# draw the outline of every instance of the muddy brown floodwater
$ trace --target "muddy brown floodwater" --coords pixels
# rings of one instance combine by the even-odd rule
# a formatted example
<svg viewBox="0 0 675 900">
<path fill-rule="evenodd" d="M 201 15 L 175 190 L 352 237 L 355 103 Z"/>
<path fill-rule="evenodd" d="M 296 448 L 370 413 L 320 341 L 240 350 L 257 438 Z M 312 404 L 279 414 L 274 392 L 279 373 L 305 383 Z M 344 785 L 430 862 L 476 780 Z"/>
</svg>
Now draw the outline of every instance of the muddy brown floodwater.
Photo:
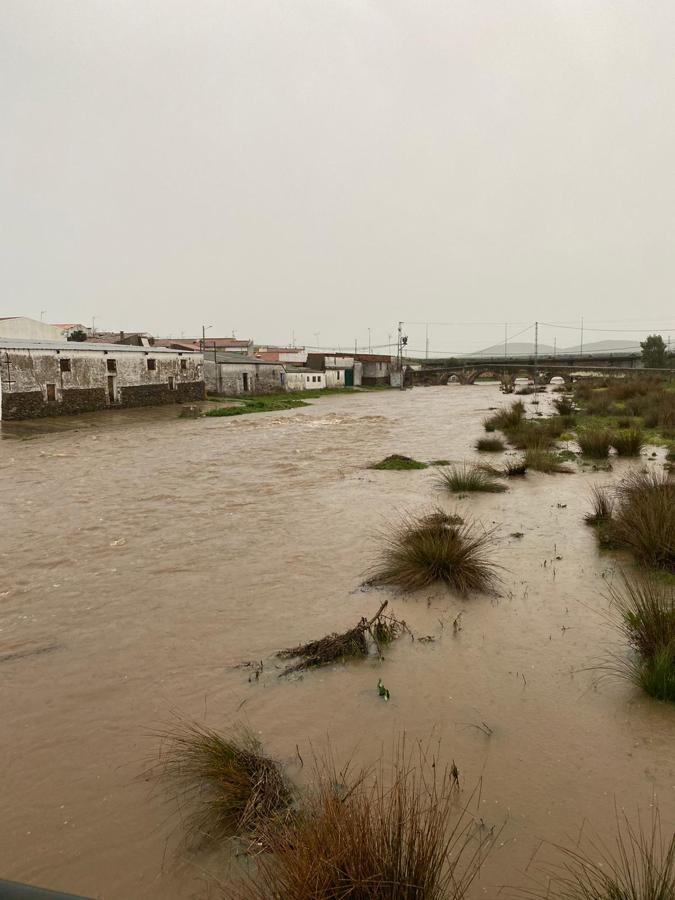
<svg viewBox="0 0 675 900">
<path fill-rule="evenodd" d="M 612 834 L 616 807 L 645 814 L 656 796 L 666 830 L 675 820 L 675 709 L 644 696 L 626 682 L 602 682 L 588 667 L 623 646 L 605 620 L 607 604 L 600 591 L 616 560 L 598 553 L 593 532 L 582 523 L 590 485 L 618 479 L 630 464 L 617 462 L 613 472 L 549 476 L 534 473 L 512 482 L 508 493 L 455 500 L 437 492 L 434 470 L 378 473 L 365 466 L 395 451 L 428 460 L 469 458 L 486 411 L 505 402 L 494 383 L 323 397 L 305 409 L 226 419 L 180 420 L 174 410 L 89 415 L 56 423 L 4 424 L 0 453 L 1 546 L 0 611 L 0 876 L 100 898 L 184 898 L 202 895 L 211 872 L 223 877 L 224 859 L 186 854 L 179 845 L 176 810 L 140 776 L 158 746 L 151 733 L 179 714 L 220 729 L 241 721 L 258 732 L 268 751 L 286 760 L 331 741 L 337 759 L 371 760 L 401 732 L 426 739 L 434 729 L 449 760 L 454 757 L 467 790 L 483 776 L 476 820 L 505 828 L 470 896 L 496 898 L 499 885 L 530 885 L 524 872 L 540 840 L 574 841 L 585 819 L 605 838 Z M 443 589 L 404 596 L 358 589 L 377 552 L 377 532 L 404 510 L 418 510 L 436 503 L 500 528 L 494 557 L 505 567 L 502 597 L 462 600 Z M 384 595 L 417 635 L 433 635 L 435 642 L 397 641 L 382 664 L 374 660 L 315 671 L 295 680 L 277 680 L 273 651 L 352 625 L 362 614 L 373 613 Z M 267 667 L 257 684 L 234 664 L 263 659 Z M 388 704 L 376 695 L 379 676 L 392 693 Z M 455 635 L 451 624 L 461 610 L 462 631 Z"/>
</svg>

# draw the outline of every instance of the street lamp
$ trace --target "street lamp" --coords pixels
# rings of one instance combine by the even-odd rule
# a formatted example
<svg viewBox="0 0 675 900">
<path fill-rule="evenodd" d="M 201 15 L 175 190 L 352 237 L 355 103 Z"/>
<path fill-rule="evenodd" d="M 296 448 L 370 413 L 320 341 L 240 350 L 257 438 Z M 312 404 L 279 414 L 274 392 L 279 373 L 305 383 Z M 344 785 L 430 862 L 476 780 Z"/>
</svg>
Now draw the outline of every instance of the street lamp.
<svg viewBox="0 0 675 900">
<path fill-rule="evenodd" d="M 205 334 L 206 330 L 210 330 L 212 327 L 212 325 L 206 326 L 207 325 L 202 325 L 202 344 L 201 348 L 202 352 L 205 352 L 206 347 L 205 340 Z"/>
</svg>

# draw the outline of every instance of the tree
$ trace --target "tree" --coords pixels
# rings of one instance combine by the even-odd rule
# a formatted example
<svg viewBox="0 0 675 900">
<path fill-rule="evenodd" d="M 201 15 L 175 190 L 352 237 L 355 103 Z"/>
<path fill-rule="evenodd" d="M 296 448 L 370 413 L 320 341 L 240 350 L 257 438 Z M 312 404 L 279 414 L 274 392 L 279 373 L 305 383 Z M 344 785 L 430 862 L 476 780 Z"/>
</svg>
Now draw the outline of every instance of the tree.
<svg viewBox="0 0 675 900">
<path fill-rule="evenodd" d="M 649 335 L 645 340 L 640 343 L 642 362 L 645 367 L 650 368 L 663 368 L 666 364 L 666 346 L 661 335 Z"/>
<path fill-rule="evenodd" d="M 70 333 L 67 338 L 68 341 L 83 342 L 87 340 L 87 335 L 85 331 L 81 329 L 76 329 Z"/>
</svg>

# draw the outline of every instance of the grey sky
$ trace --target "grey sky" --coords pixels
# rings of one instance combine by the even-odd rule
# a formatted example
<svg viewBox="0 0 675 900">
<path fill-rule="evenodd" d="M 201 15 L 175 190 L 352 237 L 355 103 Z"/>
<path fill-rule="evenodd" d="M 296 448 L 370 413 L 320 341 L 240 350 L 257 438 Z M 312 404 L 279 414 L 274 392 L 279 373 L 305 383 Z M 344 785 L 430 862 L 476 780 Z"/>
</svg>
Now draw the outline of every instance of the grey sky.
<svg viewBox="0 0 675 900">
<path fill-rule="evenodd" d="M 574 322 L 584 313 L 590 328 L 643 326 L 675 324 L 675 3 L 616 0 L 331 0 L 192 0 L 2 0 L 0 7 L 1 200 L 0 315 L 22 314 L 53 321 L 92 321 L 102 328 L 195 334 L 203 323 L 261 341 L 316 343 L 366 344 L 370 325 L 373 345 L 386 342 L 397 321 Z M 432 348 L 464 351 L 502 339 L 503 326 L 431 328 Z M 542 340 L 573 344 L 577 333 L 546 328 Z M 424 327 L 410 328 L 412 346 L 424 346 Z M 624 336 L 589 332 L 588 339 Z"/>
</svg>

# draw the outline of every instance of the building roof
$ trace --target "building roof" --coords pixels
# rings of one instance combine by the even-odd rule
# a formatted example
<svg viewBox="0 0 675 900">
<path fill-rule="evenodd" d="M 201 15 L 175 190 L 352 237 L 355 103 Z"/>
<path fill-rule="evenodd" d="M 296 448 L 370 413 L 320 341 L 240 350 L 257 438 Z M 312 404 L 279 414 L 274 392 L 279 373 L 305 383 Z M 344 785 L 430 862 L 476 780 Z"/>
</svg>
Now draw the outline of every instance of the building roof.
<svg viewBox="0 0 675 900">
<path fill-rule="evenodd" d="M 246 339 L 238 339 L 230 337 L 220 338 L 207 337 L 205 341 L 205 345 L 207 349 L 213 349 L 214 345 L 217 349 L 239 349 L 246 350 L 250 346 L 252 342 Z M 188 350 L 200 350 L 202 345 L 202 340 L 198 338 L 163 338 L 155 340 L 155 346 L 176 347 Z"/>
<path fill-rule="evenodd" d="M 204 355 L 205 361 L 213 361 L 224 364 L 251 365 L 262 365 L 282 367 L 284 363 L 274 360 L 267 360 L 238 353 L 230 353 L 220 350 L 215 351 L 207 346 Z"/>
<path fill-rule="evenodd" d="M 7 338 L 0 337 L 0 349 L 45 350 L 76 352 L 88 351 L 93 352 L 112 352 L 154 354 L 172 354 L 188 352 L 164 347 L 149 347 L 121 344 L 69 341 L 31 340 Z"/>
</svg>

